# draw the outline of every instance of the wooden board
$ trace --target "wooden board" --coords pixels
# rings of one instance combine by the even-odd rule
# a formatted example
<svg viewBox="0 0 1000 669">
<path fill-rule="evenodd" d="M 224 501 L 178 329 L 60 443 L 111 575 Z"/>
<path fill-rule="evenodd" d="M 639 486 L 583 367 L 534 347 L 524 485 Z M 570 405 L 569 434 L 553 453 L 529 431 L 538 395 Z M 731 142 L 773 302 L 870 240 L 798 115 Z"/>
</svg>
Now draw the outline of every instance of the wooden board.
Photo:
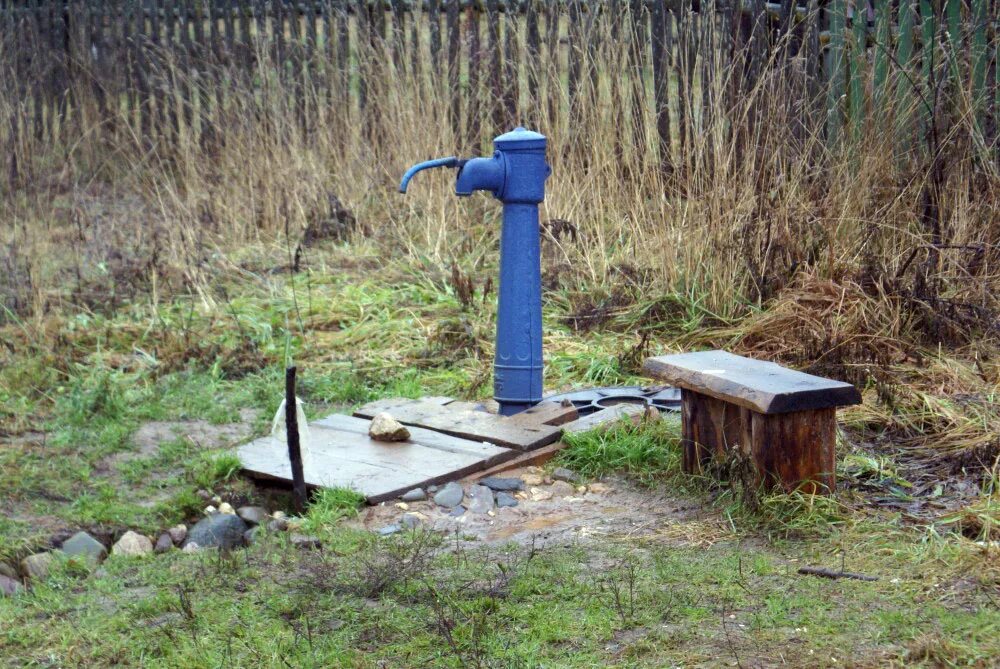
<svg viewBox="0 0 1000 669">
<path fill-rule="evenodd" d="M 461 438 L 486 442 L 524 451 L 538 448 L 556 441 L 561 433 L 561 428 L 548 425 L 524 425 L 502 416 L 474 410 L 462 406 L 442 405 L 419 400 L 397 398 L 376 401 L 362 407 L 353 414 L 357 417 L 370 419 L 379 412 L 387 412 L 403 424 L 430 429 Z"/>
<path fill-rule="evenodd" d="M 579 418 L 562 426 L 566 433 L 580 433 L 604 427 L 610 427 L 625 417 L 635 417 L 643 415 L 646 407 L 636 404 L 622 404 L 612 405 L 612 406 Z"/>
<path fill-rule="evenodd" d="M 521 425 L 530 426 L 545 425 L 558 426 L 576 420 L 578 416 L 578 411 L 572 403 L 548 402 L 544 401 L 532 407 L 509 418 L 510 421 Z"/>
<path fill-rule="evenodd" d="M 654 378 L 661 379 L 679 387 L 741 406 L 762 414 L 773 414 L 835 407 L 860 403 L 861 395 L 853 385 L 788 369 L 774 363 L 755 360 L 716 350 L 655 357 L 647 359 L 643 369 Z"/>
<path fill-rule="evenodd" d="M 462 483 L 469 483 L 478 481 L 484 478 L 497 475 L 507 471 L 532 465 L 541 465 L 552 459 L 563 449 L 568 445 L 560 441 L 526 453 L 519 453 L 516 457 L 484 470 L 469 475 L 462 479 Z"/>
<path fill-rule="evenodd" d="M 303 440 L 305 481 L 309 487 L 340 487 L 353 489 L 364 495 L 370 504 L 392 499 L 414 488 L 447 482 L 490 467 L 520 455 L 519 451 L 503 448 L 490 444 L 462 439 L 428 430 L 410 427 L 411 438 L 408 442 L 388 443 L 374 441 L 367 436 L 369 421 L 344 415 L 332 415 L 309 424 L 309 440 Z M 258 439 L 239 448 L 237 452 L 245 471 L 252 476 L 291 482 L 291 472 L 285 442 L 270 436 Z"/>
</svg>

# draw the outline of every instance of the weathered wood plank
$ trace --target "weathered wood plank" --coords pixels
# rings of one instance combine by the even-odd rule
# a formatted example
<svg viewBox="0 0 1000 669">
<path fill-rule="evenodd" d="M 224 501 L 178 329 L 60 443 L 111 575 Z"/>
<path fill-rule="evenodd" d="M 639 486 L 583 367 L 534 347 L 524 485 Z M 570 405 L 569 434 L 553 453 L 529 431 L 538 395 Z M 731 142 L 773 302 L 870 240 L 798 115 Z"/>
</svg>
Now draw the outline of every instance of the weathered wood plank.
<svg viewBox="0 0 1000 669">
<path fill-rule="evenodd" d="M 641 415 L 645 412 L 645 407 L 637 404 L 618 404 L 579 418 L 562 426 L 565 433 L 573 434 L 585 432 L 603 427 L 609 427 L 625 417 L 635 417 Z"/>
<path fill-rule="evenodd" d="M 470 483 L 514 469 L 531 465 L 541 465 L 553 459 L 559 452 L 567 447 L 566 443 L 559 441 L 547 446 L 528 452 L 518 454 L 515 458 L 508 460 L 484 470 L 468 475 L 462 479 L 462 483 Z"/>
<path fill-rule="evenodd" d="M 826 408 L 817 410 L 768 415 L 752 413 L 752 433 L 751 454 L 763 483 L 767 485 L 778 485 L 788 492 L 799 490 L 807 493 L 824 494 L 834 492 L 836 484 L 835 459 L 836 435 L 836 408 Z"/>
<path fill-rule="evenodd" d="M 706 351 L 656 357 L 647 360 L 643 368 L 649 375 L 680 387 L 736 404 L 763 414 L 772 414 L 859 404 L 862 396 L 853 385 L 788 369 L 774 363 L 750 359 L 723 351 Z"/>
<path fill-rule="evenodd" d="M 568 400 L 565 404 L 558 402 L 542 402 L 509 418 L 512 422 L 525 426 L 544 425 L 558 426 L 577 420 L 579 416 L 577 409 Z"/>
<path fill-rule="evenodd" d="M 521 425 L 502 416 L 460 407 L 443 406 L 419 400 L 399 399 L 386 399 L 367 404 L 353 414 L 358 417 L 369 418 L 380 412 L 388 412 L 401 423 L 427 428 L 463 438 L 484 441 L 521 450 L 530 450 L 556 441 L 561 433 L 560 428 L 546 425 L 532 426 Z"/>
<path fill-rule="evenodd" d="M 685 472 L 693 474 L 701 474 L 712 459 L 725 459 L 730 450 L 739 447 L 749 455 L 752 440 L 750 432 L 751 427 L 750 410 L 731 403 L 688 390 L 682 390 L 682 465 Z"/>
<path fill-rule="evenodd" d="M 369 503 L 376 503 L 397 497 L 412 488 L 444 483 L 493 466 L 519 455 L 518 451 L 452 437 L 428 430 L 411 428 L 411 441 L 392 443 L 377 442 L 367 437 L 368 421 L 346 416 L 330 416 L 309 425 L 309 437 L 304 443 L 304 472 L 306 484 L 311 487 L 340 487 L 353 489 L 364 495 Z M 285 442 L 267 435 L 241 447 L 236 451 L 246 472 L 252 476 L 289 482 L 292 478 Z"/>
</svg>

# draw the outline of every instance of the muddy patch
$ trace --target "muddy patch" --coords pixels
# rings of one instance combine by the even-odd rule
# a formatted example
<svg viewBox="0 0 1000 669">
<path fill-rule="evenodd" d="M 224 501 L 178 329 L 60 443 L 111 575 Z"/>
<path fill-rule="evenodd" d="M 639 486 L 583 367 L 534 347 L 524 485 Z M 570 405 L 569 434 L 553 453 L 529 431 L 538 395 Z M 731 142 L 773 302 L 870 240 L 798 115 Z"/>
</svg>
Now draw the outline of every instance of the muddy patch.
<svg viewBox="0 0 1000 669">
<path fill-rule="evenodd" d="M 699 508 L 654 490 L 644 489 L 619 479 L 610 479 L 599 484 L 578 487 L 570 494 L 545 494 L 561 488 L 543 484 L 526 493 L 526 499 L 519 499 L 517 507 L 505 507 L 479 514 L 468 511 L 456 517 L 451 515 L 450 509 L 439 506 L 430 500 L 410 503 L 388 502 L 366 509 L 352 525 L 374 531 L 402 522 L 403 514 L 416 513 L 423 517 L 422 524 L 430 529 L 447 532 L 481 544 L 498 545 L 511 542 L 539 547 L 566 545 L 609 539 L 638 539 L 684 543 L 702 543 L 724 535 L 723 528 Z M 504 473 L 504 477 L 517 477 L 526 473 L 524 469 Z"/>
</svg>

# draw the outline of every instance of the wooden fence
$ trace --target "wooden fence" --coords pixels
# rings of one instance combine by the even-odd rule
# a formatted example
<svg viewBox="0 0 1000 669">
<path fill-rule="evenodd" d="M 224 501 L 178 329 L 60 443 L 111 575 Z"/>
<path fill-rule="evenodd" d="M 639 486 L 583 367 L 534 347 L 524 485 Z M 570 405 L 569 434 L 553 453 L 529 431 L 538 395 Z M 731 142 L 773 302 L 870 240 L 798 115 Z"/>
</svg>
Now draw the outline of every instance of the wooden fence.
<svg viewBox="0 0 1000 669">
<path fill-rule="evenodd" d="M 849 0 L 783 0 L 775 4 L 756 0 L 576 0 L 541 2 L 534 0 L 315 1 L 249 0 L 0 0 L 0 78 L 10 120 L 4 132 L 12 141 L 54 140 L 78 127 L 163 140 L 189 130 L 208 142 L 226 134 L 219 115 L 236 90 L 261 92 L 269 86 L 260 64 L 269 63 L 302 130 L 335 112 L 364 132 L 378 132 L 378 95 L 401 76 L 418 82 L 427 95 L 446 98 L 444 117 L 426 120 L 450 125 L 458 148 L 474 146 L 516 123 L 572 129 L 580 118 L 603 104 L 630 120 L 616 141 L 638 154 L 653 150 L 666 171 L 673 170 L 709 128 L 723 128 L 729 139 L 760 121 L 748 97 L 763 97 L 782 83 L 789 121 L 801 136 L 823 135 L 828 146 L 873 132 L 895 132 L 903 151 L 924 147 L 928 129 L 943 114 L 970 120 L 980 151 L 995 150 L 1000 99 L 996 0 L 873 0 L 857 9 Z"/>
</svg>

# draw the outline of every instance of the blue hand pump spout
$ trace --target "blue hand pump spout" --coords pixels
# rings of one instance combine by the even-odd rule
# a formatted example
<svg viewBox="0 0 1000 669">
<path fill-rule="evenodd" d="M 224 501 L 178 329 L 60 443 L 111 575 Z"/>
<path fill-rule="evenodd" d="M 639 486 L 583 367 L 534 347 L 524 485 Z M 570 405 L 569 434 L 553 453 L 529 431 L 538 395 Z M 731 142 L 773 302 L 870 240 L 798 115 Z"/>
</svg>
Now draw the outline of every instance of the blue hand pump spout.
<svg viewBox="0 0 1000 669">
<path fill-rule="evenodd" d="M 543 378 L 539 220 L 538 205 L 544 198 L 544 184 L 551 171 L 545 160 L 546 139 L 543 135 L 520 128 L 494 138 L 495 154 L 489 158 L 459 159 L 455 157 L 439 158 L 414 165 L 403 176 L 399 189 L 404 194 L 409 182 L 418 171 L 438 167 L 458 168 L 455 191 L 458 196 L 468 196 L 477 191 L 488 191 L 504 204 L 501 239 L 496 351 L 494 366 L 494 394 L 502 415 L 513 415 L 538 403 L 542 398 Z"/>
</svg>

